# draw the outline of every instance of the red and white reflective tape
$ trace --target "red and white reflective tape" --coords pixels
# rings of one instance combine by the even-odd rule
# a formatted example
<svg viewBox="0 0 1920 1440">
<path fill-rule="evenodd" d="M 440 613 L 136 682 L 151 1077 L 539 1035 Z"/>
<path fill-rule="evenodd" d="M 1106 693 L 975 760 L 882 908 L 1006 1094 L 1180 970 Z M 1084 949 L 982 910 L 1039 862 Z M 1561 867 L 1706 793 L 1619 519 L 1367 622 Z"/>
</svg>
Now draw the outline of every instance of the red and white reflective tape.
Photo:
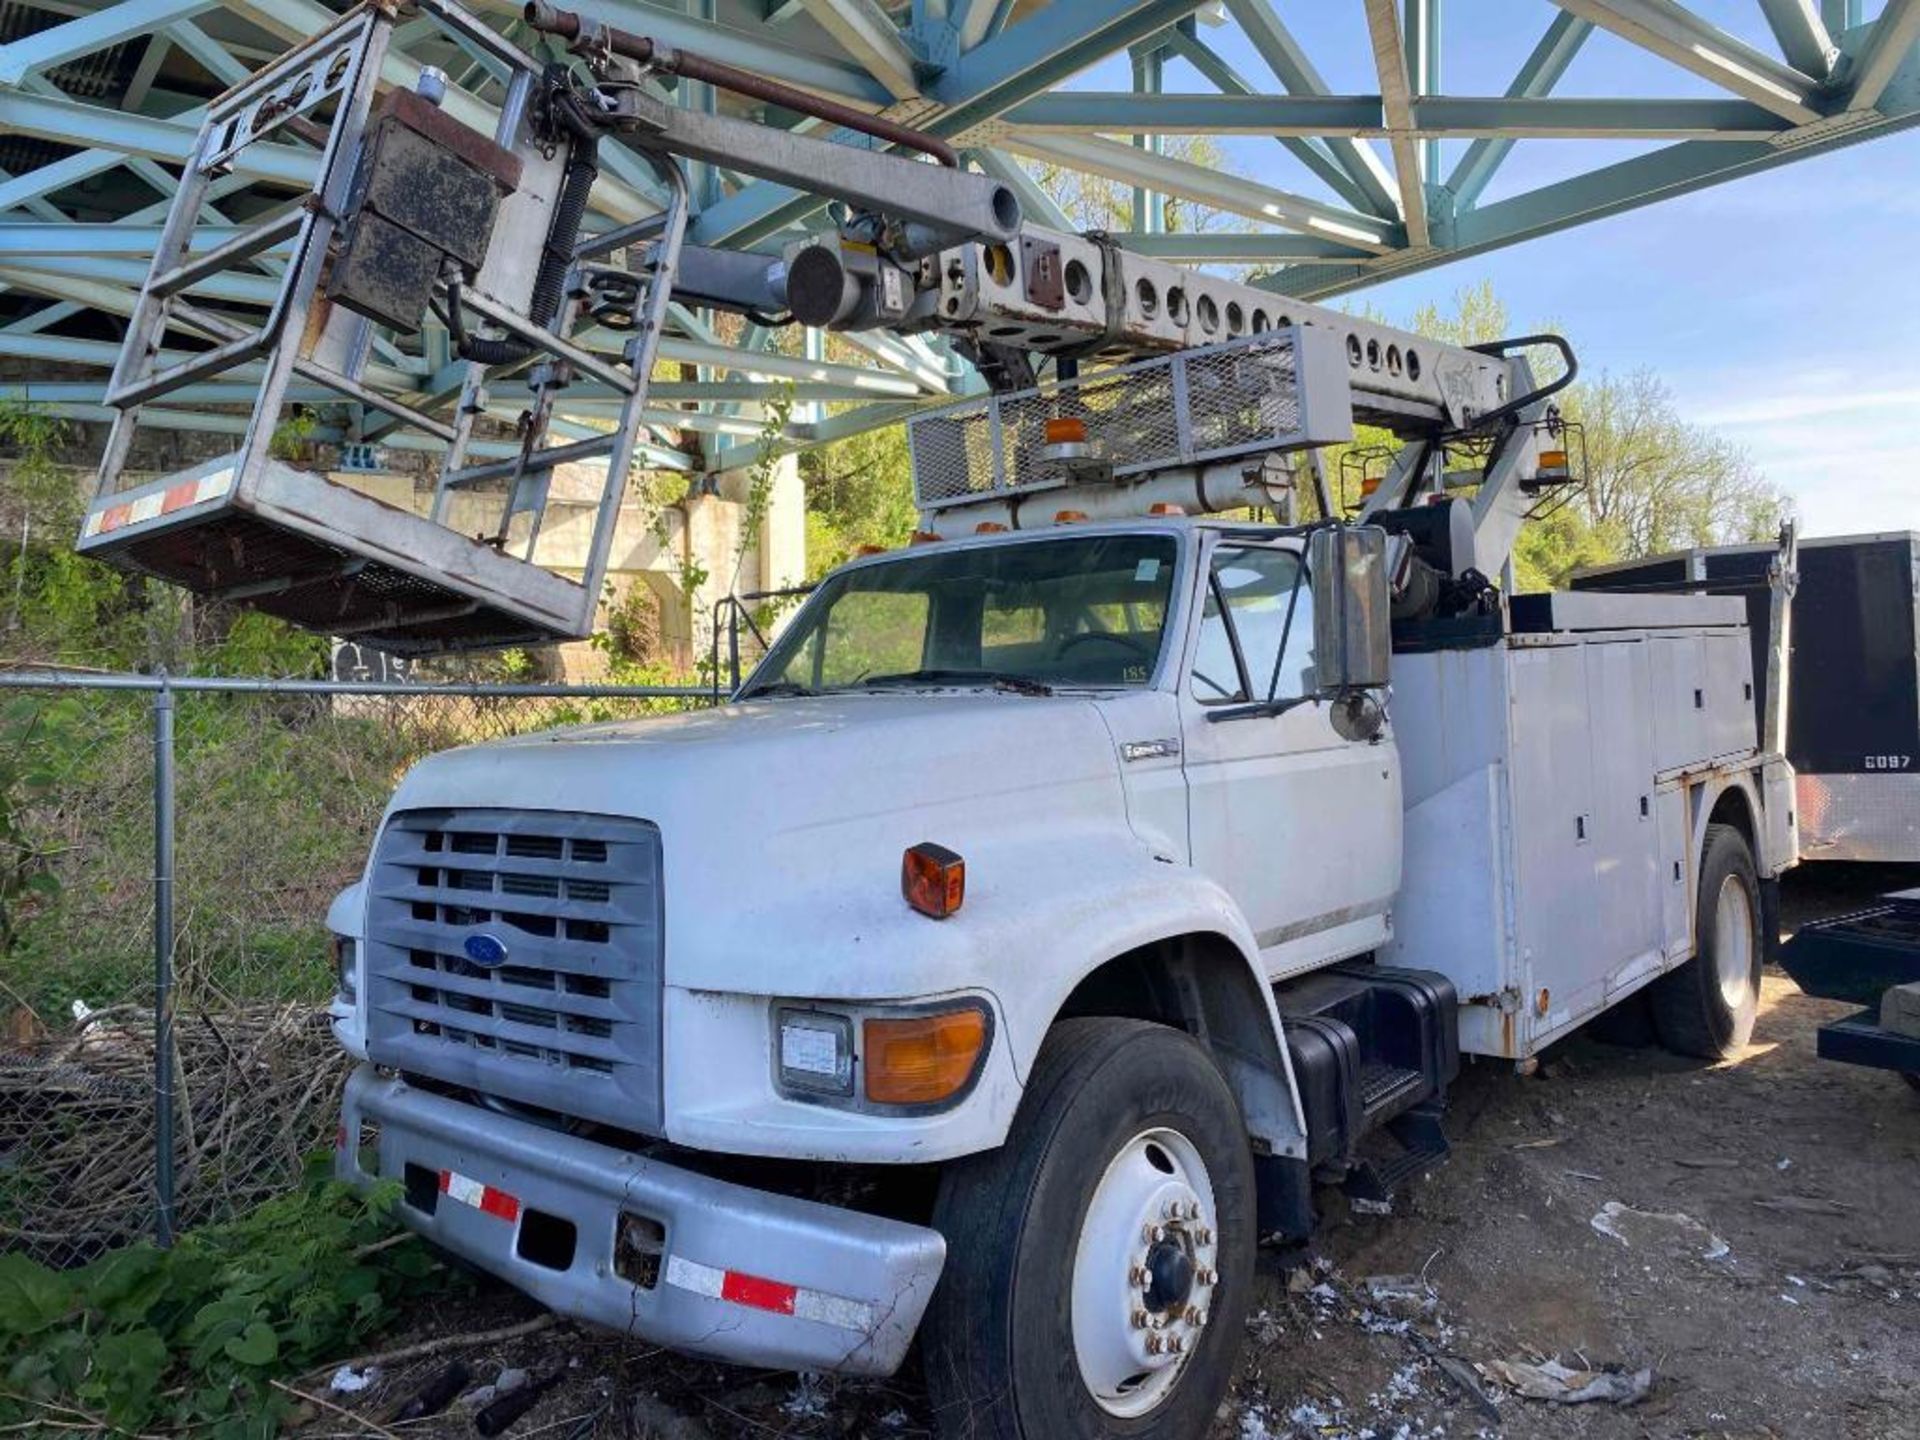
<svg viewBox="0 0 1920 1440">
<path fill-rule="evenodd" d="M 154 490 L 133 500 L 115 504 L 89 512 L 83 534 L 88 537 L 110 532 L 128 525 L 149 521 L 185 508 L 215 499 L 227 493 L 232 484 L 233 472 L 229 467 L 195 480 L 184 481 L 161 490 Z"/>
<path fill-rule="evenodd" d="M 677 1256 L 669 1256 L 664 1275 L 666 1283 L 699 1295 L 773 1313 L 809 1320 L 863 1333 L 871 1329 L 872 1307 L 865 1302 L 734 1271 L 709 1266 Z"/>
<path fill-rule="evenodd" d="M 439 1188 L 441 1193 L 454 1200 L 506 1221 L 517 1220 L 521 1204 L 517 1198 L 508 1193 L 452 1171 L 442 1170 L 439 1174 Z"/>
</svg>

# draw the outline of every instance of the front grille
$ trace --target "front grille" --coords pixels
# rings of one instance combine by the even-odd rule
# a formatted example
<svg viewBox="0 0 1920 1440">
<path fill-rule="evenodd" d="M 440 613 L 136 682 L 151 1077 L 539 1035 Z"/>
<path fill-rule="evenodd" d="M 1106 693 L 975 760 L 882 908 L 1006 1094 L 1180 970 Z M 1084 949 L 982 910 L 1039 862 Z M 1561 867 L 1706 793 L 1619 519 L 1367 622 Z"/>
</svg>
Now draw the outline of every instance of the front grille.
<svg viewBox="0 0 1920 1440">
<path fill-rule="evenodd" d="M 551 812 L 475 809 L 407 811 L 392 817 L 380 839 L 372 872 L 368 928 L 368 1045 L 374 1062 L 474 1090 L 481 1095 L 652 1134 L 661 1131 L 661 920 L 659 831 L 644 821 Z"/>
</svg>

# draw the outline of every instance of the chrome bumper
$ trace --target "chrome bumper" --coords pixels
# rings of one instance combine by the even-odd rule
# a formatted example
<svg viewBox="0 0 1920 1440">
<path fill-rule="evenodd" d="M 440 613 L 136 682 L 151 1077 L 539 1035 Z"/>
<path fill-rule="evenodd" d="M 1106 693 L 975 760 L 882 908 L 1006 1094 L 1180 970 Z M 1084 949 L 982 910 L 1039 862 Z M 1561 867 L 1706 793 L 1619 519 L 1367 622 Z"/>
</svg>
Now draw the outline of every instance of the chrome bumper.
<svg viewBox="0 0 1920 1440">
<path fill-rule="evenodd" d="M 337 1169 L 342 1179 L 362 1190 L 385 1178 L 407 1185 L 397 1216 L 436 1245 L 487 1270 L 561 1313 L 680 1350 L 747 1365 L 890 1375 L 904 1356 L 944 1265 L 945 1240 L 932 1229 L 732 1184 L 422 1091 L 362 1065 L 347 1082 Z M 616 1256 L 625 1216 L 652 1222 L 663 1236 L 653 1262 Z M 366 1126 L 377 1129 L 375 1173 L 362 1167 L 360 1139 Z"/>
</svg>

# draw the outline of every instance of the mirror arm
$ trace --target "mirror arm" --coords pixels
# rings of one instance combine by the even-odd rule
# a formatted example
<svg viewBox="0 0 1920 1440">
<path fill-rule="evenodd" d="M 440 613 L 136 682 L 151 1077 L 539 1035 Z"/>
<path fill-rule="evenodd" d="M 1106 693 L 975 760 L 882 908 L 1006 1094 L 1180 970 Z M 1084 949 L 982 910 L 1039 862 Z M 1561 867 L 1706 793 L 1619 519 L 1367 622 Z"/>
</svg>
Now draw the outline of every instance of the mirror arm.
<svg viewBox="0 0 1920 1440">
<path fill-rule="evenodd" d="M 1302 705 L 1319 703 L 1326 697 L 1316 694 L 1209 709 L 1205 712 L 1208 722 L 1218 722 L 1248 718 L 1276 716 Z"/>
</svg>

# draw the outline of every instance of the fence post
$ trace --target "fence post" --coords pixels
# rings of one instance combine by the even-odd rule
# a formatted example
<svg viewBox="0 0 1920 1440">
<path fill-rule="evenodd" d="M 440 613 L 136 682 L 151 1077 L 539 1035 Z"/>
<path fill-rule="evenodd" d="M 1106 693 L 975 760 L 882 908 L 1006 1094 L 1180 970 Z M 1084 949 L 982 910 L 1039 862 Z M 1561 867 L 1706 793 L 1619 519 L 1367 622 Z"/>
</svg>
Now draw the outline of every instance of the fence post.
<svg viewBox="0 0 1920 1440">
<path fill-rule="evenodd" d="M 175 1224 L 175 1072 L 173 1048 L 173 996 L 175 807 L 174 744 L 175 695 L 164 669 L 159 672 L 160 687 L 153 693 L 154 823 L 155 1103 L 155 1242 L 162 1248 L 172 1247 Z"/>
</svg>

